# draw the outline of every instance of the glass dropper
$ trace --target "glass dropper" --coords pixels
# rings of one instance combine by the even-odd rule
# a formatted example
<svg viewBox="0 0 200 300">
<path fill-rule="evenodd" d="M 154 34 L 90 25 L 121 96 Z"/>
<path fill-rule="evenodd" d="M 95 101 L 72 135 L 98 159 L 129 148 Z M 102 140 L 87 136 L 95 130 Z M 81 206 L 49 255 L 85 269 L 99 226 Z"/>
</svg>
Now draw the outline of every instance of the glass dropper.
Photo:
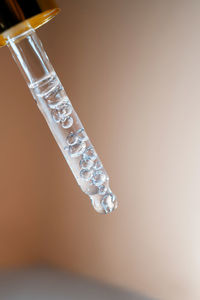
<svg viewBox="0 0 200 300">
<path fill-rule="evenodd" d="M 83 192 L 88 195 L 95 210 L 100 213 L 111 213 L 117 206 L 116 196 L 112 193 L 109 184 L 109 178 L 97 154 L 86 133 L 84 128 L 75 111 L 43 48 L 42 43 L 34 30 L 52 19 L 60 10 L 54 0 L 31 0 L 27 1 L 21 0 L 0 0 L 0 47 L 6 45 L 8 46 L 13 57 L 23 75 L 26 82 L 35 100 L 64 156 L 76 179 Z"/>
<path fill-rule="evenodd" d="M 24 78 L 35 100 L 63 154 L 77 181 L 83 192 L 88 195 L 95 210 L 100 213 L 111 213 L 117 206 L 116 196 L 112 193 L 109 184 L 109 178 L 97 154 L 86 133 L 84 128 L 73 107 L 43 48 L 42 44 L 33 27 L 28 30 L 14 37 L 8 37 L 7 42 L 8 47 Z"/>
</svg>

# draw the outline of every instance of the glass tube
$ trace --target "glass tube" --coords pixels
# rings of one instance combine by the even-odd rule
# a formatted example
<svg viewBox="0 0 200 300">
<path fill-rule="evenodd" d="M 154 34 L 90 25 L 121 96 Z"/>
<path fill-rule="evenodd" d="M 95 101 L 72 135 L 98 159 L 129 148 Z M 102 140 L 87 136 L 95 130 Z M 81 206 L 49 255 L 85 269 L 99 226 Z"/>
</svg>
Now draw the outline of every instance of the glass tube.
<svg viewBox="0 0 200 300">
<path fill-rule="evenodd" d="M 117 206 L 117 201 L 109 186 L 109 178 L 97 154 L 86 133 L 84 128 L 75 111 L 64 89 L 51 64 L 43 48 L 42 44 L 33 28 L 16 37 L 8 39 L 8 46 L 14 59 L 22 73 L 35 100 L 63 154 L 77 181 L 83 192 L 88 195 L 95 210 L 100 213 L 111 213 Z"/>
</svg>

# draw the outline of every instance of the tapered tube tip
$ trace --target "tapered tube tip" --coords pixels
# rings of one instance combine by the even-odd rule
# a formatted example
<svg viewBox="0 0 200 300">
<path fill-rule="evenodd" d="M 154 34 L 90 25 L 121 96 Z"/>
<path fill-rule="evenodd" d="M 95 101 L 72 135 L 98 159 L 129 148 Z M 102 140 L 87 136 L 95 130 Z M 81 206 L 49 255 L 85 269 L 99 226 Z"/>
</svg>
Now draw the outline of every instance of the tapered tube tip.
<svg viewBox="0 0 200 300">
<path fill-rule="evenodd" d="M 116 197 L 112 192 L 111 190 L 108 191 L 104 193 L 106 194 L 103 195 L 97 194 L 90 196 L 91 201 L 94 208 L 98 213 L 107 214 L 108 214 L 114 211 L 118 206 L 118 202 Z"/>
</svg>

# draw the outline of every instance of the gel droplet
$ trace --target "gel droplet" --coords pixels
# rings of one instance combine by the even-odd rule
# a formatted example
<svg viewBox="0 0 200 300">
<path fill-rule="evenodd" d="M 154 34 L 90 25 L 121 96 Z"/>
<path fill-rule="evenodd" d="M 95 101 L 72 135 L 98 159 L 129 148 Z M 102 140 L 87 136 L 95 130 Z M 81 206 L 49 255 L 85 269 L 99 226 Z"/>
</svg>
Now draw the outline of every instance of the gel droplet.
<svg viewBox="0 0 200 300">
<path fill-rule="evenodd" d="M 80 142 L 79 140 L 79 142 L 73 145 L 69 146 L 69 155 L 74 158 L 75 158 L 81 155 L 85 150 L 86 146 L 85 142 Z"/>
<path fill-rule="evenodd" d="M 112 212 L 114 210 L 115 206 L 115 202 L 116 198 L 114 194 L 112 192 L 110 193 L 105 194 L 105 195 L 102 200 L 101 203 L 102 206 L 106 214 Z"/>
<path fill-rule="evenodd" d="M 66 129 L 71 127 L 73 123 L 73 118 L 70 116 L 68 116 L 65 121 L 62 122 L 62 127 Z"/>
</svg>

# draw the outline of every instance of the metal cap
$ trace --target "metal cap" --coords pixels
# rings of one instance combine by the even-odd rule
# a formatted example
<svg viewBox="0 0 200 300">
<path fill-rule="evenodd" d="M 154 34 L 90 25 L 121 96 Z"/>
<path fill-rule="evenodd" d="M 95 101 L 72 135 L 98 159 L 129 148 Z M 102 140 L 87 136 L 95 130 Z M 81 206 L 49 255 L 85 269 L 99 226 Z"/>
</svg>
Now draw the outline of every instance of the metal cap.
<svg viewBox="0 0 200 300">
<path fill-rule="evenodd" d="M 14 37 L 24 32 L 32 27 L 33 28 L 37 28 L 47 22 L 55 16 L 60 10 L 54 0 L 0 0 L 0 47 L 6 45 L 7 39 Z"/>
</svg>

